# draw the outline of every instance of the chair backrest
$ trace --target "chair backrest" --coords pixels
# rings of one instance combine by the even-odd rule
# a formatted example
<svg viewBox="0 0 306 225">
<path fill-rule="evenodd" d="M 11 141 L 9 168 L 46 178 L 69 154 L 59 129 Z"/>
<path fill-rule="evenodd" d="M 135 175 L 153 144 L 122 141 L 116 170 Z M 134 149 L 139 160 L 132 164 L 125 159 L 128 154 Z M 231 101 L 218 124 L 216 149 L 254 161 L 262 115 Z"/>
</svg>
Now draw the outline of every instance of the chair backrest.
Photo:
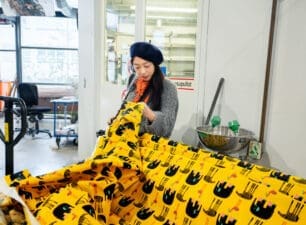
<svg viewBox="0 0 306 225">
<path fill-rule="evenodd" d="M 25 104 L 30 107 L 34 105 L 38 105 L 38 89 L 36 85 L 32 83 L 20 83 L 17 88 L 17 92 L 19 97 L 24 100 Z"/>
</svg>

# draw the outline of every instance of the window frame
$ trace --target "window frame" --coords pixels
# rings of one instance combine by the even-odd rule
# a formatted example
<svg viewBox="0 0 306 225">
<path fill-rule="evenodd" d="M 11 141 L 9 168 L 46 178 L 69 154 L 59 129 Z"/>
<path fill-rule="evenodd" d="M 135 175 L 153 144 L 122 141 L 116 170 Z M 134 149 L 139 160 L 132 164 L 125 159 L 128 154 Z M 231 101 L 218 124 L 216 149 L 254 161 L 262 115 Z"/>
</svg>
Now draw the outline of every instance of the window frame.
<svg viewBox="0 0 306 225">
<path fill-rule="evenodd" d="M 25 81 L 24 76 L 24 65 L 22 62 L 22 54 L 23 50 L 30 49 L 45 50 L 64 51 L 75 51 L 78 55 L 78 48 L 66 47 L 68 48 L 62 47 L 48 47 L 30 46 L 22 45 L 22 40 L 21 30 L 22 26 L 21 19 L 20 17 L 17 17 L 16 23 L 17 29 L 20 31 L 16 32 L 16 33 L 18 37 L 16 37 L 16 46 L 17 52 L 16 50 L 18 60 L 17 60 L 19 65 L 17 67 L 17 79 L 21 82 Z M 62 83 L 56 82 L 39 82 L 37 81 L 33 83 L 35 83 L 39 85 L 66 85 L 64 86 L 70 85 L 74 85 L 74 83 L 70 82 L 60 82 Z M 62 17 L 55 17 L 58 18 L 68 19 L 70 18 Z M 41 17 L 42 20 L 45 17 Z M 76 71 L 79 73 L 79 70 Z"/>
</svg>

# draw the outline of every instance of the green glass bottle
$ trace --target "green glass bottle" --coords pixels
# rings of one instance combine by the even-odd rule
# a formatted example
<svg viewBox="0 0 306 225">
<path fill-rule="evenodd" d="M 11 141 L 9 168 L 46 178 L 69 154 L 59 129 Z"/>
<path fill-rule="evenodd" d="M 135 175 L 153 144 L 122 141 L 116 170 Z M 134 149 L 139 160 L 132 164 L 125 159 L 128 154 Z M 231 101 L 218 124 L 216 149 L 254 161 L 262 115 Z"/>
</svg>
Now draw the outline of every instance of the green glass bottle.
<svg viewBox="0 0 306 225">
<path fill-rule="evenodd" d="M 239 129 L 240 125 L 238 121 L 237 120 L 233 120 L 233 121 L 228 122 L 228 126 L 230 130 L 232 130 L 236 135 L 239 131 Z"/>
<path fill-rule="evenodd" d="M 213 128 L 220 125 L 221 121 L 221 120 L 220 116 L 213 116 L 213 118 L 211 120 L 211 125 Z"/>
</svg>

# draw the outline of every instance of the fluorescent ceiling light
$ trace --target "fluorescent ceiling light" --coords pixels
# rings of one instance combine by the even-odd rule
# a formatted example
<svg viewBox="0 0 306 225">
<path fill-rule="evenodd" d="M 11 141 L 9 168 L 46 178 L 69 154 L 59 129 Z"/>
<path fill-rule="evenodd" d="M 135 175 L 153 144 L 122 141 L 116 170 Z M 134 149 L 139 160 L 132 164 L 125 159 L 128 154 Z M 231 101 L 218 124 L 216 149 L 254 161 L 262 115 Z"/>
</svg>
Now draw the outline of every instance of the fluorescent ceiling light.
<svg viewBox="0 0 306 225">
<path fill-rule="evenodd" d="M 197 13 L 197 9 L 195 8 L 179 8 L 161 7 L 153 6 L 150 6 L 146 7 L 147 12 L 148 11 L 161 12 L 169 12 L 186 13 Z M 130 8 L 130 9 L 135 10 L 135 5 L 132 5 Z"/>
<path fill-rule="evenodd" d="M 190 17 L 170 16 L 158 16 L 150 15 L 152 16 L 147 16 L 147 18 L 154 19 L 161 19 L 176 20 L 192 20 L 197 18 Z"/>
<path fill-rule="evenodd" d="M 147 17 L 147 18 L 152 19 L 159 19 L 174 20 L 192 20 L 196 19 L 195 17 L 191 17 L 175 16 L 160 16 L 154 15 L 150 15 L 148 16 Z M 134 13 L 129 16 L 131 17 L 135 17 L 135 14 Z"/>
</svg>

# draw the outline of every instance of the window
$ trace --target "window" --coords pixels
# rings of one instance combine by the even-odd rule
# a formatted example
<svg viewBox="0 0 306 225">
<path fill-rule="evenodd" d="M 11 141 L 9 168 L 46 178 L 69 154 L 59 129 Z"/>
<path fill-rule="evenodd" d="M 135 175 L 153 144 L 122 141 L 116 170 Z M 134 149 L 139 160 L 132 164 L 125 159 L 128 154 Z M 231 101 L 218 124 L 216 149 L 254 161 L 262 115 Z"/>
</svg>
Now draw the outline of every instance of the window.
<svg viewBox="0 0 306 225">
<path fill-rule="evenodd" d="M 74 49 L 78 48 L 78 37 L 76 19 L 57 17 L 30 17 L 21 17 L 21 43 L 22 47 L 35 47 L 58 48 L 70 48 Z"/>
<path fill-rule="evenodd" d="M 129 61 L 129 49 L 130 45 L 134 42 L 135 36 L 135 10 L 131 10 L 131 6 L 134 5 L 136 0 L 123 0 L 119 2 L 116 2 L 112 0 L 107 0 L 106 11 L 106 43 L 105 54 L 107 58 L 106 63 L 106 78 L 108 82 L 119 84 L 125 84 L 127 80 L 130 73 L 128 59 Z"/>
<path fill-rule="evenodd" d="M 155 0 L 146 0 L 146 25 L 145 29 L 146 35 L 145 39 L 156 45 L 162 50 L 164 57 L 164 63 L 160 66 L 165 75 L 171 77 L 194 77 L 195 61 L 195 47 L 196 39 L 197 17 L 197 0 L 184 1 L 182 0 L 169 0 L 165 1 Z"/>
<path fill-rule="evenodd" d="M 22 78 L 23 82 L 33 82 L 43 84 L 74 84 L 78 83 L 79 72 L 78 67 L 78 34 L 76 20 L 77 19 L 53 17 L 35 17 L 27 16 L 21 18 L 20 24 L 21 28 L 21 46 Z"/>
<path fill-rule="evenodd" d="M 15 26 L 12 22 L 6 21 L 6 23 L 0 24 L 0 77 L 0 81 L 14 81 L 16 78 L 16 58 L 15 37 Z"/>
<path fill-rule="evenodd" d="M 198 0 L 192 0 L 188 1 L 182 0 L 169 0 L 165 1 L 157 0 L 147 0 L 145 6 L 146 13 L 145 14 L 145 41 L 151 42 L 162 50 L 164 57 L 164 61 L 161 65 L 161 69 L 165 75 L 172 78 L 189 79 L 194 79 L 195 61 L 196 31 L 197 30 Z M 107 34 L 105 54 L 107 57 L 106 72 L 108 81 L 117 84 L 125 84 L 127 78 L 131 72 L 129 69 L 129 47 L 135 40 L 135 24 L 140 24 L 135 15 L 137 10 L 137 16 L 140 10 L 144 10 L 137 0 L 123 0 L 121 1 L 107 0 L 106 10 L 106 32 Z M 143 34 L 137 34 L 139 39 Z"/>
<path fill-rule="evenodd" d="M 26 48 L 22 50 L 22 66 L 23 82 L 29 82 L 49 84 L 78 84 L 78 58 L 77 51 L 54 49 L 28 49 Z"/>
</svg>

